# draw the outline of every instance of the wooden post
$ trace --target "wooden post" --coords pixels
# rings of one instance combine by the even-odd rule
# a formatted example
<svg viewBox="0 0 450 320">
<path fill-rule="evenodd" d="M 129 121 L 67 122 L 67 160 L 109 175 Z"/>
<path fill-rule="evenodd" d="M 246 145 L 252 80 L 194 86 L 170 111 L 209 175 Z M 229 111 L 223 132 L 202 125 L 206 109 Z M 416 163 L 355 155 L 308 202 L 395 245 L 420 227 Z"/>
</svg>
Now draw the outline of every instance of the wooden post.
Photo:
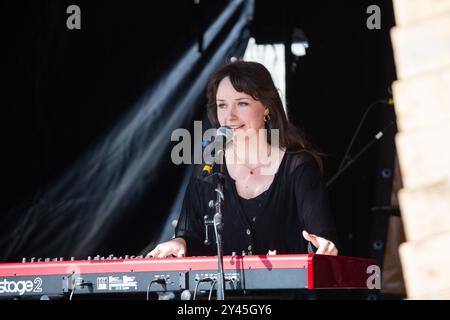
<svg viewBox="0 0 450 320">
<path fill-rule="evenodd" d="M 408 297 L 412 299 L 450 299 L 450 220 L 450 0 L 438 0 L 430 2 L 429 0 L 393 0 L 397 26 L 390 30 L 398 79 L 393 85 L 393 92 L 399 133 L 395 136 L 404 189 L 399 192 L 400 207 L 407 241 L 399 249 Z"/>
</svg>

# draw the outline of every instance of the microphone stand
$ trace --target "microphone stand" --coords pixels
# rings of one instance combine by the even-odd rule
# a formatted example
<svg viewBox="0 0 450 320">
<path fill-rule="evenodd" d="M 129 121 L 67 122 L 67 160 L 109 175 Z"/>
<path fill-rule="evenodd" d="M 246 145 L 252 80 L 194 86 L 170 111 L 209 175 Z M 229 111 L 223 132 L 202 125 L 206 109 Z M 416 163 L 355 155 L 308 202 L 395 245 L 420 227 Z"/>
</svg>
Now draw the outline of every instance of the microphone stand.
<svg viewBox="0 0 450 320">
<path fill-rule="evenodd" d="M 215 204 L 212 199 L 209 204 L 211 208 L 215 207 L 215 214 L 212 221 L 208 219 L 208 215 L 204 216 L 206 239 L 204 243 L 207 245 L 210 244 L 208 236 L 208 228 L 213 223 L 216 238 L 218 266 L 217 283 L 217 300 L 225 300 L 225 280 L 223 264 L 223 235 L 224 225 L 223 221 L 224 201 L 224 193 L 225 175 L 224 168 L 225 152 L 226 146 L 232 136 L 231 128 L 227 127 L 222 127 L 217 130 L 217 139 L 220 139 L 220 149 L 216 151 L 216 163 L 218 166 L 218 172 L 216 173 L 218 177 L 216 192 L 216 199 Z"/>
<path fill-rule="evenodd" d="M 216 193 L 216 201 L 211 200 L 209 203 L 210 208 L 215 207 L 215 214 L 212 220 L 206 215 L 204 216 L 205 230 L 206 237 L 204 242 L 206 246 L 211 244 L 208 235 L 208 228 L 213 225 L 215 234 L 217 247 L 218 268 L 217 281 L 217 300 L 225 300 L 225 280 L 223 266 L 223 220 L 224 196 L 223 192 L 224 188 L 224 183 L 225 177 L 223 161 L 224 154 L 224 150 L 219 150 L 218 152 L 219 162 L 217 160 L 218 172 L 214 174 L 218 176 L 217 188 L 215 189 Z"/>
<path fill-rule="evenodd" d="M 217 188 L 214 190 L 217 192 L 215 206 L 216 212 L 213 219 L 214 223 L 214 228 L 216 239 L 217 246 L 218 268 L 217 282 L 218 286 L 217 293 L 217 300 L 225 300 L 225 280 L 223 266 L 223 214 L 222 216 L 224 205 L 224 196 L 223 192 L 224 188 L 224 153 L 225 148 L 218 151 L 218 155 L 219 159 L 218 164 L 218 177 Z"/>
<path fill-rule="evenodd" d="M 362 148 L 354 158 L 349 160 L 342 168 L 342 169 L 337 172 L 326 184 L 327 189 L 345 170 L 346 170 L 366 151 L 367 151 L 369 147 L 379 140 L 384 136 L 384 132 L 391 126 L 394 125 L 394 121 L 391 121 L 384 129 L 378 132 L 366 146 Z"/>
</svg>

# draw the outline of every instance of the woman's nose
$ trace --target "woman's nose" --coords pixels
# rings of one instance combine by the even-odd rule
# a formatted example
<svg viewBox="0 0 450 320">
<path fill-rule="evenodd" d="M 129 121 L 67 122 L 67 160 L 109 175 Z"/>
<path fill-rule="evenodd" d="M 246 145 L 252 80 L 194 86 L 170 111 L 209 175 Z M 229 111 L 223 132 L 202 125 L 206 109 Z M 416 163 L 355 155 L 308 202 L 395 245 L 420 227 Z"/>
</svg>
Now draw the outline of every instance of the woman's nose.
<svg viewBox="0 0 450 320">
<path fill-rule="evenodd" d="M 229 119 L 236 119 L 237 117 L 237 110 L 236 105 L 232 105 L 229 109 L 229 111 L 227 117 Z"/>
</svg>

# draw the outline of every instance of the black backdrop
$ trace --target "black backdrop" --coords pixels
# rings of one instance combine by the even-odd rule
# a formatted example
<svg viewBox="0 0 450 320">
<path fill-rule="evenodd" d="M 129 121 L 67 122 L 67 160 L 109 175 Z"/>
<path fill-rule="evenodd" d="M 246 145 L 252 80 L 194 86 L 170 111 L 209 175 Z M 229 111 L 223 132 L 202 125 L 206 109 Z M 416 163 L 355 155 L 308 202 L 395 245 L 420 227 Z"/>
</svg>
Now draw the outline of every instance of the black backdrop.
<svg viewBox="0 0 450 320">
<path fill-rule="evenodd" d="M 288 49 L 286 56 L 288 113 L 292 122 L 301 127 L 318 149 L 324 153 L 325 180 L 329 181 L 337 172 L 345 152 L 359 123 L 368 107 L 376 100 L 386 100 L 390 95 L 390 87 L 396 76 L 389 31 L 395 24 L 391 1 L 285 1 L 276 2 L 257 2 L 254 33 L 261 43 L 284 42 L 289 48 L 293 28 L 303 29 L 309 43 L 306 56 L 295 58 Z M 377 252 L 373 248 L 374 240 L 384 242 L 387 225 L 386 217 L 376 216 L 372 208 L 390 205 L 392 175 L 381 175 L 384 169 L 392 173 L 395 153 L 394 137 L 396 130 L 395 124 L 387 129 L 383 140 L 374 144 L 346 171 L 329 186 L 329 193 L 343 247 L 342 254 L 361 256 L 371 256 L 382 260 L 384 246 Z M 349 155 L 354 156 L 371 141 L 376 133 L 388 126 L 395 118 L 394 108 L 385 104 L 376 104 L 367 114 Z M 371 5 L 378 5 L 381 15 L 381 29 L 369 29 L 365 24 L 370 15 L 366 9 Z M 381 219 L 384 223 L 376 223 Z"/>
<path fill-rule="evenodd" d="M 1 137 L 3 149 L 1 167 L 1 243 L 7 247 L 12 238 L 10 232 L 19 222 L 27 226 L 20 213 L 37 199 L 75 164 L 77 160 L 111 130 L 114 126 L 160 77 L 179 59 L 181 54 L 200 38 L 202 31 L 213 22 L 227 5 L 227 1 L 201 1 L 199 5 L 187 0 L 171 1 L 8 1 L 1 3 L 3 40 L 2 79 Z M 290 43 L 290 34 L 294 26 L 303 29 L 309 41 L 307 55 L 299 58 L 293 69 L 294 56 L 286 54 L 288 111 L 291 121 L 302 127 L 317 147 L 324 153 L 325 180 L 330 179 L 335 173 L 359 120 L 371 101 L 388 98 L 388 89 L 395 77 L 389 31 L 394 24 L 391 1 L 256 1 L 254 20 L 250 30 L 259 43 Z M 343 247 L 340 253 L 361 256 L 371 255 L 372 207 L 389 204 L 391 178 L 379 178 L 382 168 L 393 168 L 394 145 L 392 131 L 380 142 L 374 145 L 343 175 L 330 187 L 330 197 Z M 154 175 L 158 179 L 148 186 L 140 203 L 124 210 L 122 217 L 104 238 L 99 238 L 95 254 L 136 254 L 157 237 L 174 199 L 186 167 L 170 165 L 170 150 L 166 150 Z M 379 105 L 370 112 L 355 143 L 352 156 L 395 116 L 392 107 Z M 51 255 L 68 256 L 71 252 L 41 249 L 34 252 L 25 245 L 3 257 L 4 260 L 16 260 L 23 256 Z M 73 3 L 79 5 L 82 13 L 82 30 L 67 30 L 66 25 L 66 8 Z M 381 7 L 381 30 L 369 30 L 366 26 L 366 7 L 375 3 Z M 190 111 L 191 117 L 185 121 L 185 127 L 191 129 L 193 119 L 204 119 L 204 92 L 199 92 L 201 99 Z M 48 243 L 52 242 L 51 234 L 62 234 L 66 231 L 61 227 L 49 234 Z"/>
</svg>

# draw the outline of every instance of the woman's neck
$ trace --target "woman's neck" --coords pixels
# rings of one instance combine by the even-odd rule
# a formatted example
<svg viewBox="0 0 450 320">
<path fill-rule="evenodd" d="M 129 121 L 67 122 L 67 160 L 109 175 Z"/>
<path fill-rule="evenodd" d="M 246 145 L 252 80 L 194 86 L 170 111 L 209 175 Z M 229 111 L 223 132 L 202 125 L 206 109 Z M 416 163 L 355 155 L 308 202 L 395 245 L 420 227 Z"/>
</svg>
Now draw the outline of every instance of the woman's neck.
<svg viewBox="0 0 450 320">
<path fill-rule="evenodd" d="M 226 159 L 227 163 L 232 164 L 239 165 L 243 165 L 249 168 L 255 168 L 260 167 L 266 165 L 266 166 L 270 165 L 271 161 L 270 157 L 273 153 L 279 151 L 273 146 L 272 146 L 265 141 L 259 141 L 251 143 L 247 140 L 246 143 L 242 143 L 239 141 L 232 140 L 234 141 L 228 145 L 226 151 Z"/>
</svg>

